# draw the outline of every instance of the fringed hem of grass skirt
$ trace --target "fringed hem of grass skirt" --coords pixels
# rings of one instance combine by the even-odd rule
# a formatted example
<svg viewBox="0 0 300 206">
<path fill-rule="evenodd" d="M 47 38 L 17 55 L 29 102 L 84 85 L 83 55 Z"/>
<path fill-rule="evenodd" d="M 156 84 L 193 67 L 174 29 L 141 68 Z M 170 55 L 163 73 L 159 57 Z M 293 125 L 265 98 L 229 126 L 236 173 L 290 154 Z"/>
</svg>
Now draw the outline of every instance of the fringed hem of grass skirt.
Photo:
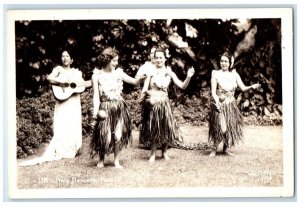
<svg viewBox="0 0 300 206">
<path fill-rule="evenodd" d="M 109 154 L 113 153 L 115 148 L 116 140 L 115 132 L 119 122 L 121 125 L 122 135 L 120 141 L 120 149 L 125 147 L 132 141 L 132 137 L 131 133 L 132 129 L 131 123 L 131 119 L 127 104 L 124 100 L 117 100 L 111 101 L 101 102 L 99 110 L 104 110 L 107 114 L 107 118 L 103 120 L 97 120 L 97 125 L 92 138 L 90 146 L 91 152 L 95 152 L 95 151 L 99 154 Z"/>
<path fill-rule="evenodd" d="M 167 143 L 171 146 L 175 141 L 182 142 L 182 137 L 177 123 L 173 115 L 170 104 L 168 99 L 165 100 L 152 105 L 147 102 L 144 103 L 142 111 L 142 126 L 140 134 L 139 143 L 143 145 L 143 146 L 147 148 L 151 147 L 152 143 L 156 143 L 157 147 L 161 147 L 162 145 Z"/>
<path fill-rule="evenodd" d="M 225 102 L 221 103 L 220 109 L 221 113 L 215 110 L 213 105 L 211 108 L 212 108 L 210 119 L 209 130 L 209 142 L 213 142 L 214 144 L 218 144 L 222 141 L 224 141 L 224 144 L 228 146 L 229 147 L 236 145 L 241 141 L 243 140 L 243 118 L 237 106 L 236 102 L 234 98 L 233 98 L 228 101 L 223 101 Z M 220 120 L 219 115 L 222 115 L 220 114 L 224 115 L 226 126 L 226 131 L 223 135 L 221 125 L 219 121 Z"/>
</svg>

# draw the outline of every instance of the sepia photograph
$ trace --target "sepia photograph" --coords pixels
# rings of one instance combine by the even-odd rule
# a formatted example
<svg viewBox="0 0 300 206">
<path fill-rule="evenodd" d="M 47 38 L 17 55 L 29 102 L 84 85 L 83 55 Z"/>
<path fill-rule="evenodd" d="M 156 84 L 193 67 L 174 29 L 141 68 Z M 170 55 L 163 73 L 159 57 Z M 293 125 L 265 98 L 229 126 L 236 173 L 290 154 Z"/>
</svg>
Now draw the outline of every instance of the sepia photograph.
<svg viewBox="0 0 300 206">
<path fill-rule="evenodd" d="M 291 9 L 254 9 L 187 9 L 39 10 L 13 10 L 7 12 L 7 70 L 10 81 L 9 90 L 9 192 L 10 198 L 24 199 L 45 198 L 93 198 L 142 197 L 291 197 L 294 193 L 294 154 L 293 117 L 293 14 Z"/>
</svg>

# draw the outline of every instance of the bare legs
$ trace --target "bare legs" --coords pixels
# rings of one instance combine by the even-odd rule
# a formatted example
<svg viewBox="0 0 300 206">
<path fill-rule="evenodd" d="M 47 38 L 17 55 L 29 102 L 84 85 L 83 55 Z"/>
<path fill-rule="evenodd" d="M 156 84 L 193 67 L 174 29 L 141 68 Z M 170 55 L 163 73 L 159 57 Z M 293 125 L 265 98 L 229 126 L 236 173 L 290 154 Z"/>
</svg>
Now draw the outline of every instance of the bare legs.
<svg viewBox="0 0 300 206">
<path fill-rule="evenodd" d="M 115 139 L 114 156 L 114 163 L 116 168 L 124 168 L 120 165 L 119 158 L 121 150 L 121 143 L 120 143 L 122 135 L 122 125 L 121 121 L 119 121 L 116 127 L 115 135 Z"/>
<path fill-rule="evenodd" d="M 228 151 L 228 147 L 225 143 L 223 146 L 223 154 L 229 156 L 234 156 L 236 155 Z"/>
<path fill-rule="evenodd" d="M 103 168 L 104 166 L 104 162 L 105 154 L 100 154 L 99 157 L 100 159 L 97 165 L 98 168 Z"/>
<path fill-rule="evenodd" d="M 119 121 L 116 127 L 115 134 L 115 139 L 114 139 L 110 141 L 115 141 L 114 150 L 114 163 L 115 167 L 119 169 L 123 168 L 119 161 L 120 154 L 121 150 L 121 144 L 122 130 L 122 125 L 120 121 Z M 100 153 L 99 158 L 100 158 L 98 163 L 97 166 L 99 168 L 103 168 L 104 166 L 105 151 L 104 154 Z M 108 140 L 112 137 L 111 132 L 108 132 L 106 139 Z"/>
<path fill-rule="evenodd" d="M 152 143 L 151 148 L 151 155 L 149 161 L 150 162 L 154 162 L 155 160 L 155 155 L 157 147 L 156 143 Z"/>
<path fill-rule="evenodd" d="M 170 159 L 167 154 L 168 144 L 169 143 L 166 143 L 162 145 L 162 157 L 166 160 L 170 160 Z"/>
<path fill-rule="evenodd" d="M 99 160 L 97 166 L 99 168 L 103 168 L 104 166 L 105 152 L 106 151 L 100 151 L 99 156 Z M 106 140 L 110 140 L 109 139 L 111 136 L 111 132 L 109 131 L 107 135 Z"/>
<path fill-rule="evenodd" d="M 119 160 L 120 150 L 121 152 L 120 146 L 120 142 L 116 143 L 115 144 L 114 159 L 114 163 L 115 167 L 119 169 L 123 168 L 122 164 L 121 166 Z"/>
<path fill-rule="evenodd" d="M 215 157 L 216 155 L 217 150 L 218 146 L 214 145 L 214 147 L 211 152 L 209 156 L 211 157 Z"/>
<path fill-rule="evenodd" d="M 151 146 L 151 155 L 149 159 L 150 164 L 151 163 L 155 161 L 155 155 L 157 148 L 156 142 L 155 144 L 154 142 Z M 166 143 L 162 145 L 162 158 L 164 158 L 166 160 L 170 160 L 170 159 L 167 154 L 168 144 L 169 143 Z"/>
<path fill-rule="evenodd" d="M 228 143 L 225 143 L 224 141 L 223 146 L 223 154 L 227 156 L 234 156 L 236 155 L 228 151 L 229 147 L 228 148 Z M 217 149 L 219 145 L 221 142 L 216 142 L 218 143 L 214 143 L 214 146 L 209 156 L 211 157 L 215 157 L 216 155 Z"/>
<path fill-rule="evenodd" d="M 123 168 L 121 164 L 120 166 L 119 158 L 121 149 L 120 148 L 120 142 L 116 143 L 115 142 L 114 155 L 114 163 L 115 167 L 119 169 Z M 104 164 L 105 154 L 101 154 L 100 152 L 99 156 L 99 160 L 97 164 L 98 169 L 99 168 L 103 168 L 104 166 Z"/>
</svg>

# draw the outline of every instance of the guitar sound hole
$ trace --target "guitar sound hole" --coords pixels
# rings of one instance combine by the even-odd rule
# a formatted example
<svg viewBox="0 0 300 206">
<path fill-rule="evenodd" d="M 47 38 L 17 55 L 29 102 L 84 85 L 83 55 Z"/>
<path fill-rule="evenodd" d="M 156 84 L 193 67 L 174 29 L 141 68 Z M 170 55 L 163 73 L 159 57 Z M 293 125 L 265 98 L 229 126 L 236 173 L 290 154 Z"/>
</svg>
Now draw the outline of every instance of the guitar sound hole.
<svg viewBox="0 0 300 206">
<path fill-rule="evenodd" d="M 72 88 L 76 88 L 76 83 L 71 83 L 70 86 Z"/>
</svg>

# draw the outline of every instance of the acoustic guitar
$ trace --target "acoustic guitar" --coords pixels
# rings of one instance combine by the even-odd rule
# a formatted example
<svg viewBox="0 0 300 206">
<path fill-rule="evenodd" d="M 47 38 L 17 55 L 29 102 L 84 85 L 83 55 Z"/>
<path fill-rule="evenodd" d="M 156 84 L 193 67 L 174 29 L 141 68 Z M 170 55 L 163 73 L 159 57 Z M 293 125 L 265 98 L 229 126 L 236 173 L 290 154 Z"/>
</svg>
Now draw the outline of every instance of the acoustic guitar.
<svg viewBox="0 0 300 206">
<path fill-rule="evenodd" d="M 57 100 L 63 101 L 66 100 L 72 96 L 73 94 L 80 93 L 84 92 L 86 88 L 91 87 L 91 80 L 87 81 L 85 81 L 81 83 L 77 83 L 73 82 L 65 86 L 54 85 L 53 83 L 52 88 L 52 89 L 54 96 Z"/>
</svg>

